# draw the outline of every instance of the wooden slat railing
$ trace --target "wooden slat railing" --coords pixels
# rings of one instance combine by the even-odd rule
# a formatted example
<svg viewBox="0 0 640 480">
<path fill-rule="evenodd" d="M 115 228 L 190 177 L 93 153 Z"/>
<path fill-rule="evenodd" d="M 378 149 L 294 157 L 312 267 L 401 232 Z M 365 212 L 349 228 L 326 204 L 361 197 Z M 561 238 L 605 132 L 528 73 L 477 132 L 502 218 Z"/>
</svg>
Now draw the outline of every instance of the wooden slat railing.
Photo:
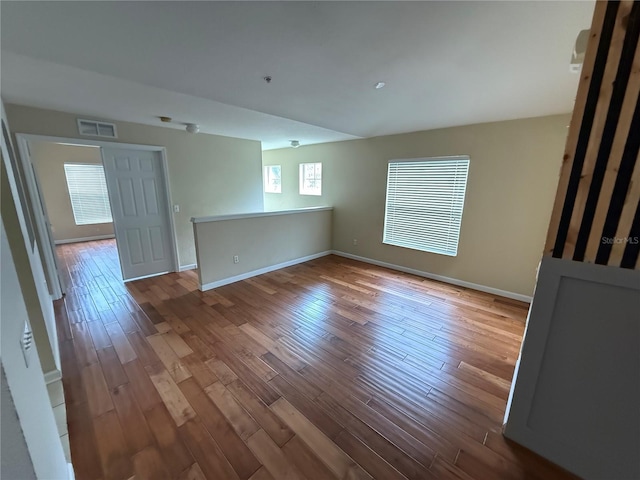
<svg viewBox="0 0 640 480">
<path fill-rule="evenodd" d="M 600 1 L 596 4 L 588 46 L 579 84 L 574 111 L 568 136 L 555 203 L 548 232 L 545 253 L 554 257 L 634 269 L 640 268 L 640 164 L 639 159 L 640 139 L 640 49 L 638 45 L 640 30 L 640 2 L 627 1 L 617 2 Z"/>
</svg>

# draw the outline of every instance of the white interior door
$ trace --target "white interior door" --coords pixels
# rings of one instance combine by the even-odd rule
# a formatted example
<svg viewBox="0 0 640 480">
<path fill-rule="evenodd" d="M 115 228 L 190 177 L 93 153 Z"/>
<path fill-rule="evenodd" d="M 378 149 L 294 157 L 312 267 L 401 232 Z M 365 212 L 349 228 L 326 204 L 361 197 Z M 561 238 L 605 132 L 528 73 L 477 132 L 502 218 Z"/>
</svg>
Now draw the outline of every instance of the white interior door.
<svg viewBox="0 0 640 480">
<path fill-rule="evenodd" d="M 160 152 L 119 148 L 103 147 L 102 153 L 118 249 L 124 281 L 174 271 L 174 259 L 168 197 Z"/>
</svg>

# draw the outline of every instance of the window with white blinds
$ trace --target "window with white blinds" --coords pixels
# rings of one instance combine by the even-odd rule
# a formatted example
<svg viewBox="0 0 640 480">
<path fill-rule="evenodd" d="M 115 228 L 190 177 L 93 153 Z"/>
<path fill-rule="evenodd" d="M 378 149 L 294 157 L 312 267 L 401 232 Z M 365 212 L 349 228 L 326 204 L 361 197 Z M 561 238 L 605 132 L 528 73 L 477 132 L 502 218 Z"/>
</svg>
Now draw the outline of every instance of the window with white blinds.
<svg viewBox="0 0 640 480">
<path fill-rule="evenodd" d="M 112 222 L 112 218 L 103 166 L 98 164 L 78 164 L 64 163 L 64 169 L 73 212 L 76 225 L 84 225 L 106 223 Z"/>
<path fill-rule="evenodd" d="M 387 187 L 383 243 L 408 248 L 451 256 L 457 255 L 469 164 L 469 156 L 450 157 L 395 161 L 389 162 L 388 168 Z"/>
</svg>

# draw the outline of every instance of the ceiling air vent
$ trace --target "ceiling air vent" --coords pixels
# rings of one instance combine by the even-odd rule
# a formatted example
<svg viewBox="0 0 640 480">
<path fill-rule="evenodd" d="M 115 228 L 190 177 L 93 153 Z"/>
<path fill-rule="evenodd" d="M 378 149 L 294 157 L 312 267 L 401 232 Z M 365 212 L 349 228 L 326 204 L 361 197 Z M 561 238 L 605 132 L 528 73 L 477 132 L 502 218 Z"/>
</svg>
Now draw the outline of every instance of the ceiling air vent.
<svg viewBox="0 0 640 480">
<path fill-rule="evenodd" d="M 92 136 L 113 138 L 117 138 L 117 132 L 115 124 L 111 123 L 96 121 L 93 120 L 77 119 L 79 134 L 83 136 Z"/>
</svg>

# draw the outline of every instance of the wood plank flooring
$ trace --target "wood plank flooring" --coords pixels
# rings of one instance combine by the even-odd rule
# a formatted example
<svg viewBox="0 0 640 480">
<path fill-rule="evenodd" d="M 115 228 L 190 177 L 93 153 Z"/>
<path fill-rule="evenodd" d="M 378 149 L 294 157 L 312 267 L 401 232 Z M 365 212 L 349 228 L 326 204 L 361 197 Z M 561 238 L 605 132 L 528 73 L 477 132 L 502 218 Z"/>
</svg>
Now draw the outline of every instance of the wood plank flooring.
<svg viewBox="0 0 640 480">
<path fill-rule="evenodd" d="M 543 479 L 573 477 L 530 452 L 505 440 L 500 433 L 509 387 L 522 336 L 527 308 L 525 304 L 337 257 L 326 257 L 202 293 L 197 290 L 197 275 L 191 271 L 122 284 L 114 240 L 58 246 L 69 288 L 66 297 L 56 305 L 72 459 L 77 479 L 239 479 L 243 480 L 320 479 Z"/>
</svg>

